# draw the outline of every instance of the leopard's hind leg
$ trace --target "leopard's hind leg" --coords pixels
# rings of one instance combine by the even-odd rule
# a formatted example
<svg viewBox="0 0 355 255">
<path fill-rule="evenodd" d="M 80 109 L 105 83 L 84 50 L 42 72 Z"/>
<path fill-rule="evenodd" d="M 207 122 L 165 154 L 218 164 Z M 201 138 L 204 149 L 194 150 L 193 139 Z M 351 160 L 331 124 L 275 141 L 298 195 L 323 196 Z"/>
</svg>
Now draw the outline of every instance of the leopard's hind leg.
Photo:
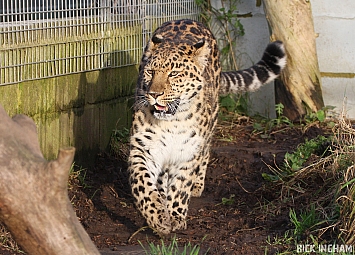
<svg viewBox="0 0 355 255">
<path fill-rule="evenodd" d="M 191 172 L 193 183 L 191 194 L 192 197 L 199 197 L 201 196 L 204 189 L 206 172 L 207 171 L 207 167 L 209 160 L 209 153 L 207 150 L 206 155 L 202 156 L 202 159 L 197 161 L 199 162 L 195 165 L 193 172 Z"/>
</svg>

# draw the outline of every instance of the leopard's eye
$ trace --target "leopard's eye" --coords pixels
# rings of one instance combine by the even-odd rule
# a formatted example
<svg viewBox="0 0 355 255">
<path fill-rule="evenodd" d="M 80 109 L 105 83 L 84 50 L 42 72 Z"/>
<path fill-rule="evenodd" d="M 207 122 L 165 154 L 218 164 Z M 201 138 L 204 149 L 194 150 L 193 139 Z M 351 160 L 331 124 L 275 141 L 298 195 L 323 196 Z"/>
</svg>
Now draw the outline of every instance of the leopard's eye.
<svg viewBox="0 0 355 255">
<path fill-rule="evenodd" d="M 178 71 L 173 71 L 169 73 L 169 77 L 173 77 L 178 75 L 180 72 Z"/>
<path fill-rule="evenodd" d="M 153 76 L 154 72 L 153 70 L 145 70 L 145 73 L 149 76 Z"/>
</svg>

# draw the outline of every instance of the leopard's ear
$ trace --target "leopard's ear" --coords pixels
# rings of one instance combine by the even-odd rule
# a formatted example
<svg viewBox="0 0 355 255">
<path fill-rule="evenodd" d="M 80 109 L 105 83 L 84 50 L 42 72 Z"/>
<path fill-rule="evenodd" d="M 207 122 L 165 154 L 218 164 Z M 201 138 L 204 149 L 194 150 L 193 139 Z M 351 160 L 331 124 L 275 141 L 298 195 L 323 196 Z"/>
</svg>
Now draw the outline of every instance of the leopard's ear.
<svg viewBox="0 0 355 255">
<path fill-rule="evenodd" d="M 162 35 L 156 34 L 149 40 L 146 51 L 150 51 L 154 50 L 155 47 L 162 42 L 163 42 L 164 39 Z"/>
<path fill-rule="evenodd" d="M 201 40 L 194 44 L 193 46 L 196 50 L 194 54 L 194 56 L 198 65 L 203 72 L 204 69 L 207 65 L 211 50 L 208 44 L 209 43 L 206 43 L 205 39 L 201 39 Z"/>
<path fill-rule="evenodd" d="M 151 40 L 154 44 L 158 44 L 162 42 L 163 41 L 163 37 L 160 35 L 154 35 Z"/>
<path fill-rule="evenodd" d="M 161 43 L 164 39 L 161 35 L 157 34 L 154 34 L 152 38 L 149 41 L 145 49 L 144 55 L 144 59 L 142 60 L 147 60 L 152 54 L 157 45 Z"/>
<path fill-rule="evenodd" d="M 203 38 L 200 40 L 195 44 L 194 45 L 195 48 L 198 49 L 205 45 L 205 39 Z"/>
</svg>

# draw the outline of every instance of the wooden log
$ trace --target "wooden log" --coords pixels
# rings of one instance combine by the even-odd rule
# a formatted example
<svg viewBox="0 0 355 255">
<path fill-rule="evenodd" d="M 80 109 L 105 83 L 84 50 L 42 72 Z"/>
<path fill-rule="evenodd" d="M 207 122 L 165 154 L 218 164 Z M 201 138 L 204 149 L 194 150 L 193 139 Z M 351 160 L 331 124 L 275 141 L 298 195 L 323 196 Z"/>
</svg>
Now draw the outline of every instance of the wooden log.
<svg viewBox="0 0 355 255">
<path fill-rule="evenodd" d="M 315 112 L 323 108 L 324 104 L 322 95 L 320 74 L 317 57 L 315 41 L 316 35 L 314 31 L 313 20 L 311 10 L 310 1 L 306 0 L 276 1 L 274 0 L 264 0 L 264 5 L 266 16 L 272 32 L 271 39 L 284 41 L 287 54 L 287 66 L 283 71 L 281 77 L 283 85 L 276 83 L 275 90 L 276 103 L 281 103 L 285 106 L 283 114 L 292 120 L 297 120 L 309 112 Z"/>
<path fill-rule="evenodd" d="M 68 195 L 67 184 L 69 172 L 75 153 L 75 148 L 60 149 L 57 159 L 49 162 L 45 160 L 40 150 L 35 123 L 29 117 L 22 115 L 16 115 L 11 119 L 0 104 L 0 207 L 0 219 L 6 226 L 16 241 L 29 255 L 51 255 L 64 254 L 87 255 L 100 254 L 88 235 L 79 222 L 71 205 Z"/>
</svg>

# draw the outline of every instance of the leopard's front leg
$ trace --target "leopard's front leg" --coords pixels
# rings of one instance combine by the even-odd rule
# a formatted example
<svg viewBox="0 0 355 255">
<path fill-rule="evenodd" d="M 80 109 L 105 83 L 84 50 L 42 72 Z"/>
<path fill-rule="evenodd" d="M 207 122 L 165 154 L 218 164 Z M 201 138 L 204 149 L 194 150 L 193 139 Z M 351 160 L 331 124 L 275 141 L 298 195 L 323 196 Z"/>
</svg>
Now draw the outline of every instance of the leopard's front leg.
<svg viewBox="0 0 355 255">
<path fill-rule="evenodd" d="M 137 207 L 145 218 L 149 226 L 151 227 L 160 234 L 169 234 L 171 230 L 171 222 L 166 203 L 166 196 L 163 190 L 157 186 L 160 170 L 158 166 L 148 158 L 149 152 L 145 151 L 141 148 L 132 146 L 128 162 L 130 163 L 128 168 L 130 176 L 129 179 L 133 196 Z"/>
<path fill-rule="evenodd" d="M 182 229 L 186 229 L 186 220 L 188 209 L 189 204 L 191 196 L 200 196 L 203 190 L 204 181 L 205 173 L 205 167 L 201 165 L 204 161 L 203 162 L 204 157 L 196 156 L 190 161 L 185 163 L 180 164 L 177 166 L 171 166 L 169 170 L 170 171 L 165 173 L 169 176 L 167 184 L 167 207 L 169 212 L 171 223 L 172 231 Z"/>
</svg>

